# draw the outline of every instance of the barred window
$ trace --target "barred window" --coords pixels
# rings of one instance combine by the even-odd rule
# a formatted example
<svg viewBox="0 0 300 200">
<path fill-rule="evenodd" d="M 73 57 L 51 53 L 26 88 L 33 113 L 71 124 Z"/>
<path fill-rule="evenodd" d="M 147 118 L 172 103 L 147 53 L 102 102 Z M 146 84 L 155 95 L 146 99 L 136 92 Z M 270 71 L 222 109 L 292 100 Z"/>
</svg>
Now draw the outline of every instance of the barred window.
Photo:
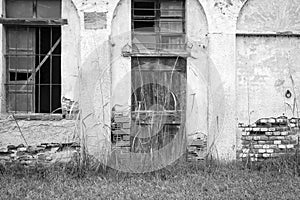
<svg viewBox="0 0 300 200">
<path fill-rule="evenodd" d="M 26 113 L 57 113 L 61 112 L 61 36 L 61 29 L 60 25 L 64 23 L 61 19 L 61 0 L 6 0 L 6 18 L 1 18 L 1 23 L 4 24 L 6 35 L 6 49 L 5 53 L 7 74 L 6 78 L 7 112 Z"/>
</svg>

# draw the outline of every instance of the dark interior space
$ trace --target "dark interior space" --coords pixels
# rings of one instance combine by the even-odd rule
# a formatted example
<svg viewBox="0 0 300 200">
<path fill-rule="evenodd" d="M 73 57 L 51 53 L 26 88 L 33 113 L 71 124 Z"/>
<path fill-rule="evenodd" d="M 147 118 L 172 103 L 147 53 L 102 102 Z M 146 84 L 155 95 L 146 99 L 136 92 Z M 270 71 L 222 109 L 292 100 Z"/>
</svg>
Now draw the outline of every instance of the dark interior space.
<svg viewBox="0 0 300 200">
<path fill-rule="evenodd" d="M 61 76 L 61 43 L 59 43 L 49 56 L 49 54 L 51 49 L 55 44 L 61 35 L 61 27 L 45 27 L 36 29 L 36 64 L 37 62 L 36 69 L 39 65 L 38 63 L 44 62 L 36 72 L 35 83 L 36 84 L 35 91 L 35 105 L 37 113 L 61 113 Z"/>
<path fill-rule="evenodd" d="M 155 15 L 155 2 L 134 2 L 134 15 L 137 16 L 145 16 L 152 17 L 150 16 L 154 17 Z"/>
<path fill-rule="evenodd" d="M 134 21 L 134 31 L 137 32 L 154 32 L 155 30 L 155 22 L 153 21 Z"/>
<path fill-rule="evenodd" d="M 134 6 L 133 11 L 134 17 L 135 17 L 133 26 L 134 30 L 134 31 L 147 32 L 154 32 L 155 30 L 155 20 L 154 22 L 155 16 L 155 3 L 153 2 L 134 2 Z"/>
</svg>

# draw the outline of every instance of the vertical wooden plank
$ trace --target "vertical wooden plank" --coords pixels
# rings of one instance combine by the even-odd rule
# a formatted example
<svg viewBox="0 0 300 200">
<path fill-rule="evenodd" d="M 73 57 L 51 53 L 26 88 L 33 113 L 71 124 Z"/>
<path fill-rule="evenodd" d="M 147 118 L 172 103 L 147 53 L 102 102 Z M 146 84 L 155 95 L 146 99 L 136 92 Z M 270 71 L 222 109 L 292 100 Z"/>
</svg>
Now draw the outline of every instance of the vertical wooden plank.
<svg viewBox="0 0 300 200">
<path fill-rule="evenodd" d="M 34 97 L 32 87 L 33 81 L 29 80 L 26 78 L 31 74 L 35 64 L 35 60 L 33 56 L 35 52 L 35 44 L 34 35 L 35 33 L 33 28 L 23 27 L 17 27 L 13 28 L 7 28 L 7 45 L 8 63 L 7 67 L 8 75 L 8 92 L 10 96 L 8 99 L 9 103 L 10 111 L 33 112 Z M 13 78 L 10 76 L 14 76 Z"/>
<path fill-rule="evenodd" d="M 137 126 L 132 130 L 133 137 L 142 133 L 145 136 L 149 135 L 149 137 L 138 138 L 134 141 L 132 141 L 133 151 L 138 152 L 148 152 L 151 150 L 157 150 L 163 147 L 171 141 L 178 134 L 185 134 L 179 131 L 178 124 L 165 124 L 165 122 L 170 123 L 170 120 L 177 119 L 182 123 L 181 127 L 184 127 L 184 121 L 185 117 L 180 115 L 184 115 L 186 82 L 185 75 L 186 70 L 182 71 L 182 73 L 176 70 L 173 71 L 169 69 L 186 68 L 180 65 L 185 64 L 185 62 L 178 62 L 182 59 L 170 58 L 154 58 L 156 63 L 153 65 L 154 62 L 145 60 L 141 62 L 140 68 L 143 71 L 137 71 L 133 70 L 132 75 L 133 73 L 132 82 L 134 84 L 140 84 L 139 86 L 135 85 L 134 87 L 140 87 L 144 84 L 143 90 L 139 90 L 139 92 L 144 94 L 138 94 L 137 96 L 139 100 L 143 100 L 145 105 L 144 110 L 149 113 L 143 116 L 148 116 L 152 121 L 153 123 L 146 124 L 142 126 Z M 176 109 L 183 111 L 179 113 L 179 120 L 176 116 Z M 166 112 L 174 111 L 168 115 Z M 157 107 L 154 107 L 155 104 L 161 105 Z M 174 67 L 177 59 L 178 64 Z"/>
</svg>

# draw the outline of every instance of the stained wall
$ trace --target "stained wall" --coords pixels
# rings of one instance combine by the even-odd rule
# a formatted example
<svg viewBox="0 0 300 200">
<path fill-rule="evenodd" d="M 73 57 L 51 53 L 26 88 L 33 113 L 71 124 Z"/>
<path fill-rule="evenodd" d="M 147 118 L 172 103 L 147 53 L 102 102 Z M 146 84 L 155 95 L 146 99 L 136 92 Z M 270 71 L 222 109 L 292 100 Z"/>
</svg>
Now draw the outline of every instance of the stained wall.
<svg viewBox="0 0 300 200">
<path fill-rule="evenodd" d="M 237 32 L 242 33 L 237 38 L 236 53 L 237 51 L 237 61 L 236 65 L 237 69 L 237 116 L 240 123 L 250 124 L 261 118 L 283 116 L 292 117 L 298 117 L 299 109 L 298 110 L 299 98 L 299 80 L 300 76 L 299 67 L 300 63 L 299 54 L 300 40 L 299 36 L 300 26 L 300 1 L 296 0 L 280 1 L 261 1 L 253 0 L 246 3 L 240 13 L 237 24 Z"/>
<path fill-rule="evenodd" d="M 291 116 L 290 106 L 293 102 L 283 96 L 288 88 L 295 97 L 298 93 L 298 71 L 297 66 L 300 61 L 297 57 L 299 46 L 299 37 L 274 36 L 270 37 L 253 37 L 237 36 L 236 32 L 291 32 L 295 33 L 299 31 L 299 0 L 280 1 L 236 0 L 195 0 L 187 2 L 187 40 L 190 45 L 187 70 L 187 114 L 189 118 L 186 123 L 187 131 L 191 138 L 199 133 L 206 135 L 208 139 L 208 148 L 215 157 L 230 160 L 235 158 L 240 133 L 236 126 L 240 122 L 248 123 L 251 112 L 251 122 L 260 117 L 267 117 L 280 115 L 284 112 Z M 109 149 L 111 110 L 114 105 L 119 104 L 125 108 L 130 106 L 130 57 L 122 57 L 122 51 L 127 44 L 131 45 L 130 26 L 130 0 L 98 0 L 63 0 L 63 17 L 68 19 L 68 25 L 63 26 L 62 39 L 62 96 L 79 101 L 82 109 L 82 132 L 86 133 L 83 138 L 89 152 L 98 156 Z M 5 94 L 3 84 L 5 80 L 5 67 L 3 63 L 0 68 L 1 75 L 1 110 L 5 113 Z M 1 25 L 0 35 L 4 33 Z M 291 71 L 293 75 L 294 83 L 291 79 Z M 5 40 L 1 40 L 2 46 Z"/>
</svg>

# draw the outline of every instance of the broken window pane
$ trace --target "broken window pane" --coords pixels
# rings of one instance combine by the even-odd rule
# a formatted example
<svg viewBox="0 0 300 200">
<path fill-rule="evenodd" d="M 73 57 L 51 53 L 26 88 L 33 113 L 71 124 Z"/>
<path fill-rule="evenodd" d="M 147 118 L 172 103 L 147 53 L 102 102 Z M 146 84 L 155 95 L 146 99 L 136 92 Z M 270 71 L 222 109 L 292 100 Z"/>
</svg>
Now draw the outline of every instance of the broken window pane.
<svg viewBox="0 0 300 200">
<path fill-rule="evenodd" d="M 134 21 L 134 31 L 137 32 L 154 32 L 155 30 L 155 22 L 153 21 L 143 21 L 139 20 L 141 21 Z"/>
<path fill-rule="evenodd" d="M 28 79 L 31 75 L 31 73 L 17 72 L 10 72 L 10 81 L 27 81 Z"/>
</svg>

